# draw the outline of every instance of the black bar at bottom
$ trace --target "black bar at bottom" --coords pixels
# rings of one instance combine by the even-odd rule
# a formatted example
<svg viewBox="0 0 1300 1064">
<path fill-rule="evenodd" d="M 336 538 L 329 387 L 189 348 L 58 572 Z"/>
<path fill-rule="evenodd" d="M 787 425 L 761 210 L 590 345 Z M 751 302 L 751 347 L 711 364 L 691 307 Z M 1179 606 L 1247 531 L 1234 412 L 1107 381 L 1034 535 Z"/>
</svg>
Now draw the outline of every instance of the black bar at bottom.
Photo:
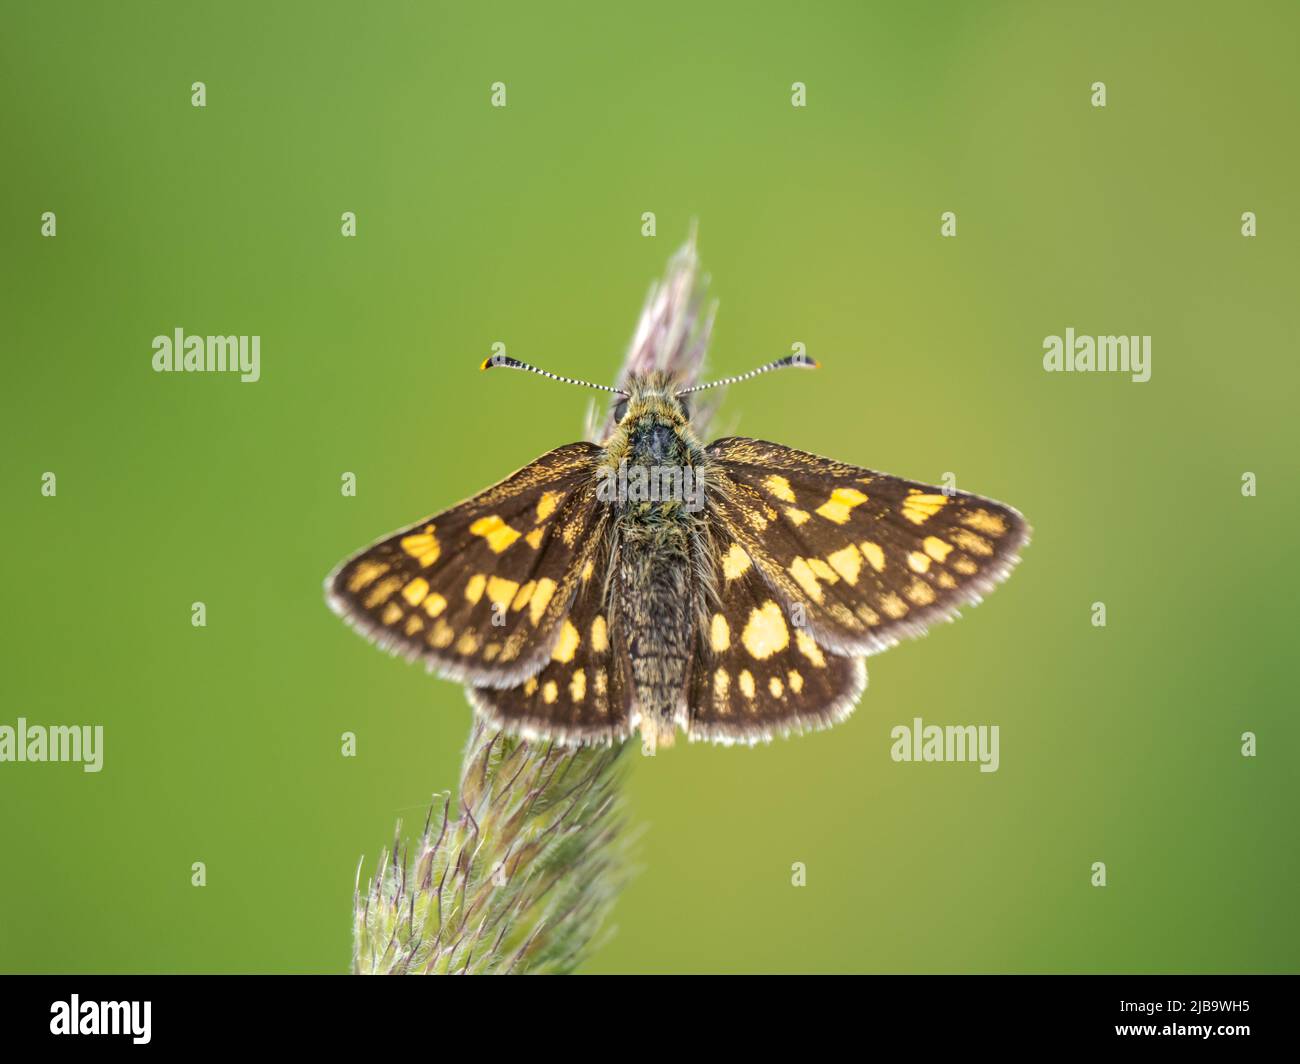
<svg viewBox="0 0 1300 1064">
<path fill-rule="evenodd" d="M 368 1050 L 424 1058 L 431 1053 L 618 1052 L 620 1046 L 680 1050 L 718 1041 L 734 1049 L 756 1040 L 769 1052 L 786 1043 L 796 1050 L 870 1055 L 900 1044 L 918 1049 L 1063 1048 L 1114 1045 L 1184 1049 L 1200 1045 L 1231 1051 L 1295 1047 L 1297 977 L 1249 975 L 1036 976 L 608 977 L 495 980 L 292 976 L 8 976 L 0 977 L 0 1019 L 6 1048 L 76 1045 L 91 1051 L 112 1042 L 135 1051 L 197 1049 Z M 620 1042 L 594 1041 L 607 1031 Z"/>
</svg>

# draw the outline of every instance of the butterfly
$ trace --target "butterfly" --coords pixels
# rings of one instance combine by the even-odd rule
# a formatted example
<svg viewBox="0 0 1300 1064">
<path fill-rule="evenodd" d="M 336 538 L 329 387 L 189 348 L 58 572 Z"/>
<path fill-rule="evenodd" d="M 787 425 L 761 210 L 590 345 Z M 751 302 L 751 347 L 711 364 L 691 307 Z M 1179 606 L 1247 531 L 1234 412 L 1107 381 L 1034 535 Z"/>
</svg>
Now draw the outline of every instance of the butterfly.
<svg viewBox="0 0 1300 1064">
<path fill-rule="evenodd" d="M 475 497 L 385 537 L 341 563 L 325 580 L 331 608 L 379 645 L 462 683 L 476 712 L 506 733 L 568 744 L 615 743 L 639 731 L 646 753 L 671 744 L 680 728 L 692 740 L 746 744 L 832 725 L 850 714 L 867 684 L 864 659 L 979 600 L 1014 566 L 1029 529 L 1016 509 L 980 496 L 915 482 L 761 440 L 729 436 L 704 445 L 692 429 L 692 394 L 779 369 L 816 366 L 806 355 L 787 356 L 742 375 L 692 387 L 661 371 L 629 375 L 618 389 L 564 378 L 498 353 L 484 362 L 615 393 L 604 441 L 561 445 Z"/>
</svg>

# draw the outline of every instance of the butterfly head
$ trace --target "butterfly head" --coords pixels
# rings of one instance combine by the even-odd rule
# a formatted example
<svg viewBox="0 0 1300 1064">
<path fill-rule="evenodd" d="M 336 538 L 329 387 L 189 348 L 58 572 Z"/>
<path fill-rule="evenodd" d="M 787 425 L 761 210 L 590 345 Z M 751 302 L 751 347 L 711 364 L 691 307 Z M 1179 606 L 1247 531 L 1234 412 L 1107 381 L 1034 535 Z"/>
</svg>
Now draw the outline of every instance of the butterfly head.
<svg viewBox="0 0 1300 1064">
<path fill-rule="evenodd" d="M 689 460 L 689 452 L 699 447 L 690 428 L 690 413 L 688 398 L 679 394 L 674 380 L 665 374 L 653 373 L 643 377 L 633 377 L 627 384 L 625 393 L 618 396 L 613 405 L 614 427 L 605 443 L 606 449 L 615 455 L 648 464 L 665 464 Z"/>
</svg>

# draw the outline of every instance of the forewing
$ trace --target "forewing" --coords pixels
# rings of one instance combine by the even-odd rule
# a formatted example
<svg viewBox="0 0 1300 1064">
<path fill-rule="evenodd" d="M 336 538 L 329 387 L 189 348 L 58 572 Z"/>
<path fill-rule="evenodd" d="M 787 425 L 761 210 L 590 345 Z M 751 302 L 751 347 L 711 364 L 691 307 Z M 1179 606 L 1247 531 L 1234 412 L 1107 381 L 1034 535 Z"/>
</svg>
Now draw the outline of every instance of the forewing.
<svg viewBox="0 0 1300 1064">
<path fill-rule="evenodd" d="M 951 615 L 963 604 L 974 603 L 1009 573 L 1029 529 L 1017 510 L 986 498 L 940 488 L 833 461 L 772 443 L 735 437 L 710 444 L 710 505 L 716 519 L 724 556 L 734 547 L 753 561 L 788 609 L 799 603 L 817 640 L 838 653 L 870 654 L 892 645 L 904 636 L 921 634 L 932 621 Z"/>
<path fill-rule="evenodd" d="M 866 670 L 861 658 L 836 655 L 819 643 L 807 626 L 800 626 L 766 584 L 758 569 L 733 556 L 720 560 L 714 586 L 714 600 L 693 660 L 689 689 L 689 736 L 694 740 L 751 743 L 780 735 L 826 727 L 848 716 L 866 684 Z"/>
<path fill-rule="evenodd" d="M 505 480 L 457 506 L 390 535 L 343 562 L 326 579 L 326 596 L 332 608 L 367 636 L 397 655 L 422 659 L 450 679 L 505 687 L 521 682 L 547 659 L 582 573 L 592 560 L 609 507 L 597 506 L 594 467 L 600 448 L 588 443 L 574 443 L 548 453 Z"/>
<path fill-rule="evenodd" d="M 603 544 L 598 547 L 597 561 L 590 575 L 580 580 L 569 614 L 560 622 L 559 634 L 543 668 L 520 685 L 505 689 L 470 687 L 467 694 L 476 711 L 505 732 L 535 739 L 549 739 L 568 744 L 611 742 L 626 738 L 635 726 L 625 650 L 626 641 L 619 638 L 605 600 L 608 552 Z"/>
</svg>

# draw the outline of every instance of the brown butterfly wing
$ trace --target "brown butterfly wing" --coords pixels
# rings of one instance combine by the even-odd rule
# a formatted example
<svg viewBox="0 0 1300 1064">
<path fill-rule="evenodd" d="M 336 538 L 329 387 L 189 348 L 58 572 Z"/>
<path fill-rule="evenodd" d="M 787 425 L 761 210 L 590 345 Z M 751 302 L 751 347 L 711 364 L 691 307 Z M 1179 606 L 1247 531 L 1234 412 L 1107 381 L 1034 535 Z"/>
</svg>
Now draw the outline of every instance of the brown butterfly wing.
<svg viewBox="0 0 1300 1064">
<path fill-rule="evenodd" d="M 720 557 L 715 576 L 713 603 L 702 626 L 692 664 L 688 698 L 688 733 L 691 739 L 725 743 L 751 743 L 781 735 L 827 727 L 849 715 L 866 684 L 866 670 L 861 658 L 836 655 L 819 643 L 807 626 L 798 625 L 746 554 L 730 552 Z"/>
<path fill-rule="evenodd" d="M 609 510 L 596 501 L 595 464 L 601 448 L 589 443 L 574 443 L 550 452 L 496 485 L 454 507 L 394 533 L 342 562 L 326 579 L 326 596 L 332 608 L 380 646 L 411 659 L 421 659 L 448 678 L 481 684 L 511 687 L 537 671 L 549 656 L 584 570 L 588 572 Z"/>
<path fill-rule="evenodd" d="M 627 737 L 637 725 L 629 679 L 625 638 L 616 615 L 606 600 L 608 550 L 602 542 L 596 550 L 597 562 L 589 576 L 580 580 L 569 613 L 563 620 L 549 657 L 538 672 L 517 686 L 505 688 L 468 687 L 469 700 L 479 714 L 509 733 L 567 743 L 598 743 L 619 741 Z"/>
<path fill-rule="evenodd" d="M 1030 531 L 1022 516 L 1010 506 L 963 492 L 954 492 L 838 462 L 768 442 L 735 437 L 719 440 L 708 447 L 710 498 L 723 558 L 734 548 L 749 556 L 786 609 L 800 608 L 816 641 L 837 654 L 858 655 L 879 652 L 906 636 L 920 635 L 935 620 L 952 616 L 961 605 L 975 603 L 1009 573 Z"/>
</svg>

